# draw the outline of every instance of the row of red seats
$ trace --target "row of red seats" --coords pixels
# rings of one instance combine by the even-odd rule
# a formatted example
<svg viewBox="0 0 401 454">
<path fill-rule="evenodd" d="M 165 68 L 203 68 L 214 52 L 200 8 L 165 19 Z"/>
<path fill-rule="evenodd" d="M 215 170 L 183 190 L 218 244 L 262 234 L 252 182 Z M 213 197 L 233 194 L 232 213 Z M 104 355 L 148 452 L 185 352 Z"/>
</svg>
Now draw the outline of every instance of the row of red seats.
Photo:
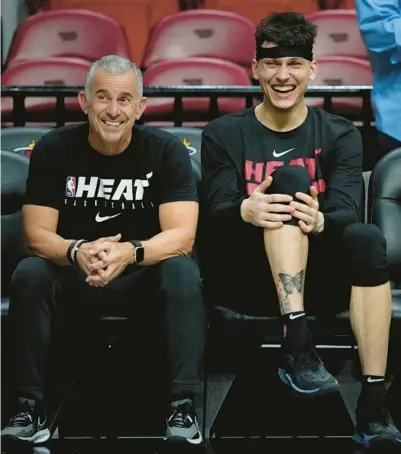
<svg viewBox="0 0 401 454">
<path fill-rule="evenodd" d="M 254 53 L 254 24 L 246 18 L 233 13 L 225 13 L 217 11 L 199 10 L 185 12 L 166 17 L 159 22 L 150 35 L 146 57 L 143 62 L 145 86 L 160 85 L 250 85 L 249 72 L 250 62 Z M 26 20 L 18 31 L 10 54 L 8 68 L 3 75 L 3 85 L 57 85 L 62 86 L 83 85 L 90 62 L 104 54 L 115 53 L 128 57 L 123 35 L 118 21 L 99 14 L 80 9 L 39 14 Z M 352 22 L 355 18 L 353 11 L 326 11 L 314 14 L 314 21 L 319 23 L 321 42 L 333 43 L 332 49 L 327 45 L 327 54 L 334 57 L 319 57 L 319 44 L 316 49 L 320 67 L 314 85 L 371 85 L 371 75 L 369 62 L 354 57 L 364 57 L 365 48 L 358 42 L 359 34 L 338 33 L 338 20 Z M 165 113 L 172 110 L 172 100 L 152 99 L 147 115 Z M 242 108 L 242 101 L 222 99 L 219 105 L 223 113 Z M 38 109 L 48 108 L 55 103 L 48 100 L 30 98 L 26 107 Z M 3 115 L 10 113 L 13 101 L 5 99 L 2 106 Z M 199 109 L 199 100 L 186 100 L 185 109 L 192 110 L 194 105 Z M 67 108 L 78 108 L 76 101 L 68 100 Z M 361 106 L 356 100 L 347 100 L 346 105 Z M 349 56 L 336 58 L 335 53 Z M 60 37 L 61 44 L 56 42 L 55 37 Z M 43 54 L 53 58 L 40 58 Z"/>
<path fill-rule="evenodd" d="M 247 71 L 234 63 L 218 59 L 204 58 L 195 58 L 160 62 L 149 68 L 144 74 L 144 86 L 199 85 L 239 85 L 246 86 L 251 84 Z M 3 75 L 3 85 L 20 85 L 83 86 L 89 65 L 81 60 L 66 58 L 54 58 L 52 59 L 28 60 L 12 67 Z M 320 60 L 317 77 L 312 85 L 371 85 L 371 77 L 370 66 L 368 62 L 350 57 L 325 57 Z M 166 116 L 173 112 L 174 99 L 152 98 L 145 114 L 148 118 Z M 37 98 L 31 97 L 26 99 L 25 104 L 29 110 L 46 110 L 55 108 L 55 100 L 48 98 Z M 209 104 L 207 99 L 188 98 L 184 100 L 184 111 L 189 112 L 206 112 Z M 361 100 L 345 98 L 334 100 L 334 107 L 341 112 L 350 110 L 354 112 L 361 110 Z M 220 113 L 226 113 L 240 110 L 245 107 L 242 99 L 219 99 Z M 12 109 L 12 99 L 4 97 L 2 101 L 2 115 L 4 120 Z M 67 109 L 79 109 L 77 101 L 71 98 L 66 100 Z M 322 99 L 308 99 L 309 105 L 322 105 Z"/>
<path fill-rule="evenodd" d="M 191 57 L 212 57 L 234 62 L 248 69 L 255 52 L 254 36 L 256 24 L 244 16 L 233 13 L 210 10 L 193 10 L 170 15 L 160 20 L 151 31 L 147 42 L 146 51 L 140 65 L 144 70 L 161 61 Z M 116 54 L 129 58 L 129 51 L 122 26 L 115 19 L 95 12 L 82 10 L 65 10 L 61 11 L 50 11 L 34 15 L 23 21 L 18 29 L 9 54 L 7 67 L 21 60 L 51 57 L 74 57 L 92 61 L 106 54 Z M 366 49 L 361 39 L 354 10 L 329 10 L 318 12 L 308 16 L 309 20 L 318 26 L 318 34 L 314 51 L 315 57 L 330 56 L 345 56 L 359 58 L 367 58 Z"/>
<path fill-rule="evenodd" d="M 148 36 L 151 30 L 160 19 L 169 15 L 177 13 L 183 2 L 178 0 L 48 0 L 49 6 L 51 10 L 70 9 L 86 9 L 107 15 L 117 20 L 121 25 L 125 34 L 131 59 L 137 63 L 141 62 L 146 52 L 145 48 Z M 256 23 L 263 17 L 274 11 L 297 11 L 307 15 L 322 9 L 354 8 L 354 0 L 199 0 L 196 5 L 193 0 L 187 0 L 187 8 L 200 7 L 222 11 L 232 12 L 242 15 Z"/>
</svg>

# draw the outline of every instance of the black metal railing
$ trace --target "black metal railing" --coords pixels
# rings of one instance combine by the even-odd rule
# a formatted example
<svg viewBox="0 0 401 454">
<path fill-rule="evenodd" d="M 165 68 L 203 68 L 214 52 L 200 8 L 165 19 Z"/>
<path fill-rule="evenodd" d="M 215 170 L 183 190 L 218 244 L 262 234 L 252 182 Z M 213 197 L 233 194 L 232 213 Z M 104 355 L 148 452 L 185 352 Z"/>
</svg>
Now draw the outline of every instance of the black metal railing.
<svg viewBox="0 0 401 454">
<path fill-rule="evenodd" d="M 172 98 L 172 107 L 171 111 L 159 114 L 155 113 L 150 118 L 145 111 L 143 121 L 172 121 L 177 127 L 186 121 L 208 121 L 221 115 L 218 101 L 222 98 L 242 98 L 244 102 L 243 108 L 251 107 L 257 99 L 262 100 L 262 93 L 260 87 L 256 86 L 245 87 L 241 86 L 157 86 L 144 88 L 144 96 L 151 98 Z M 2 98 L 13 98 L 11 109 L 2 109 L 2 122 L 8 122 L 20 127 L 29 122 L 51 122 L 59 126 L 69 122 L 84 121 L 86 116 L 77 109 L 67 108 L 66 101 L 77 96 L 82 87 L 70 87 L 48 86 L 34 87 L 22 86 L 16 87 L 2 86 L 1 91 Z M 370 100 L 371 86 L 318 86 L 316 87 L 309 87 L 306 93 L 306 98 L 317 98 L 322 99 L 323 103 L 322 107 L 329 112 L 333 112 L 333 99 L 340 98 L 354 98 L 362 100 L 361 110 L 340 112 L 351 119 L 361 121 L 365 127 L 369 127 L 372 120 L 372 112 Z M 25 99 L 34 97 L 38 98 L 57 98 L 52 109 L 30 109 L 25 107 Z M 200 111 L 185 111 L 183 101 L 187 98 L 209 98 L 208 108 Z"/>
</svg>

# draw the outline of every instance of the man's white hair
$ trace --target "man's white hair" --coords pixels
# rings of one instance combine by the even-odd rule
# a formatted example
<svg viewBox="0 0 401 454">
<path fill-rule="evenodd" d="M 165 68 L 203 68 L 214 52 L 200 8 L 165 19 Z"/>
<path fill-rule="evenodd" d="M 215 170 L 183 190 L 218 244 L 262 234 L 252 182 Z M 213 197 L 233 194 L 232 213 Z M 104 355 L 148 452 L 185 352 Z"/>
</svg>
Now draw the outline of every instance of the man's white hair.
<svg viewBox="0 0 401 454">
<path fill-rule="evenodd" d="M 109 73 L 118 75 L 128 73 L 126 72 L 132 71 L 134 72 L 136 81 L 137 97 L 140 99 L 143 95 L 143 78 L 141 70 L 137 67 L 134 63 L 127 59 L 117 55 L 107 55 L 93 62 L 88 71 L 85 86 L 85 91 L 88 97 L 90 92 L 93 78 L 94 74 L 97 69 L 101 69 Z"/>
</svg>

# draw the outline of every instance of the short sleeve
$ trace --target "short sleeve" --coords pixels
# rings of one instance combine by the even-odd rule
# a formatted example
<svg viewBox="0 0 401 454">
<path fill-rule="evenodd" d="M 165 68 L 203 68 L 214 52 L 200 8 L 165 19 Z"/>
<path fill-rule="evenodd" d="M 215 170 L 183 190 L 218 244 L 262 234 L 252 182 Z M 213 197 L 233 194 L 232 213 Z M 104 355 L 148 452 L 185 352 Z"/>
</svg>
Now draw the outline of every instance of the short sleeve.
<svg viewBox="0 0 401 454">
<path fill-rule="evenodd" d="M 63 201 L 63 188 L 59 186 L 62 181 L 60 174 L 60 161 L 56 157 L 61 155 L 55 147 L 50 144 L 48 139 L 45 137 L 35 145 L 31 155 L 25 195 L 24 200 L 24 204 L 36 205 L 50 207 L 59 210 Z"/>
<path fill-rule="evenodd" d="M 178 140 L 172 138 L 166 146 L 164 151 L 160 170 L 157 199 L 159 204 L 180 201 L 198 201 L 197 190 L 191 162 L 187 147 Z"/>
</svg>

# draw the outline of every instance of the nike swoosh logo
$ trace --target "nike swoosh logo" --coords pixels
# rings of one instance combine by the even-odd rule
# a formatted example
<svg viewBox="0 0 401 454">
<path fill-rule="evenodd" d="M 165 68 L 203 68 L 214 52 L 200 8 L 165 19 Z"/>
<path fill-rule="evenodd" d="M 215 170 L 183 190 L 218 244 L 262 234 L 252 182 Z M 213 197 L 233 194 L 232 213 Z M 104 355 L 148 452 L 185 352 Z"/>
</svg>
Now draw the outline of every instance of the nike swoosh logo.
<svg viewBox="0 0 401 454">
<path fill-rule="evenodd" d="M 121 212 L 114 215 L 108 216 L 100 216 L 100 213 L 97 213 L 96 218 L 95 217 L 96 222 L 103 222 L 116 217 L 123 213 L 121 213 Z"/>
<path fill-rule="evenodd" d="M 368 383 L 381 382 L 385 381 L 385 380 L 381 378 L 377 379 L 373 379 L 370 377 L 368 377 L 367 381 Z"/>
<path fill-rule="evenodd" d="M 273 152 L 273 156 L 276 157 L 280 157 L 294 150 L 296 148 L 291 148 L 293 149 L 290 149 L 280 153 L 276 153 L 275 149 Z"/>
<path fill-rule="evenodd" d="M 290 314 L 289 318 L 291 319 L 289 320 L 293 320 L 298 318 L 304 316 L 304 314 L 300 314 L 294 315 L 295 314 Z"/>
</svg>

